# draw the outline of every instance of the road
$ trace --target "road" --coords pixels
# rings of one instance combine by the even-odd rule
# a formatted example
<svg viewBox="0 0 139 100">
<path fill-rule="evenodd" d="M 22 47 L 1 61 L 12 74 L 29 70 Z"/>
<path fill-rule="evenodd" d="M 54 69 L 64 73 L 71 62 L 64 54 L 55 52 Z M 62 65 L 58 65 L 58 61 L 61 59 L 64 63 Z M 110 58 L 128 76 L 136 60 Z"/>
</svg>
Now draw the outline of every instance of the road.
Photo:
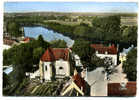
<svg viewBox="0 0 139 100">
<path fill-rule="evenodd" d="M 102 68 L 97 68 L 96 70 L 89 72 L 87 72 L 87 80 L 86 80 L 91 87 L 91 91 L 90 95 L 93 96 L 107 96 L 107 80 L 104 80 L 105 76 L 105 74 L 101 72 L 104 71 L 104 68 L 100 67 Z"/>
</svg>

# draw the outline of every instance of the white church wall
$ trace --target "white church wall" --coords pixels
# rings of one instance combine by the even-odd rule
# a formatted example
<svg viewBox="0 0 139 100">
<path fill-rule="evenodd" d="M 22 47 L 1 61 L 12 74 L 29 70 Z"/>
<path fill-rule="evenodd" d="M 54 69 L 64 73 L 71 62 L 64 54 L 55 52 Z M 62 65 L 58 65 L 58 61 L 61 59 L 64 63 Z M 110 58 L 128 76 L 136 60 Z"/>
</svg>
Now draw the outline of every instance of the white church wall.
<svg viewBox="0 0 139 100">
<path fill-rule="evenodd" d="M 50 65 L 51 65 L 51 62 L 44 62 L 43 67 L 44 72 L 43 70 L 44 74 L 44 79 L 47 80 L 51 80 L 52 74 L 52 69 Z"/>
<path fill-rule="evenodd" d="M 61 75 L 69 76 L 70 74 L 70 66 L 68 61 L 65 61 L 61 59 L 62 60 L 57 60 L 55 63 L 56 74 Z"/>
</svg>

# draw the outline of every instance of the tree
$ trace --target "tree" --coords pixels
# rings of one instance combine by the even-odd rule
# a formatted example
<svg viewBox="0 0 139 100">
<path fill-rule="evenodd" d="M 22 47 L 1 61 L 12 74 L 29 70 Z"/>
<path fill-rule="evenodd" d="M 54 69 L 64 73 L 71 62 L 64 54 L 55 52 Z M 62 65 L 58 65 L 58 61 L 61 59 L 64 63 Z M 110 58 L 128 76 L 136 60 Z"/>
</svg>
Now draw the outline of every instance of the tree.
<svg viewBox="0 0 139 100">
<path fill-rule="evenodd" d="M 20 28 L 19 24 L 18 24 L 15 22 L 9 22 L 7 27 L 8 33 L 12 36 L 17 37 L 22 35 L 21 31 L 19 30 Z"/>
<path fill-rule="evenodd" d="M 124 27 L 122 31 L 122 41 L 127 43 L 131 42 L 129 43 L 133 43 L 136 44 L 137 40 L 137 26 L 126 26 L 128 27 Z"/>
<path fill-rule="evenodd" d="M 33 60 L 34 64 L 38 64 L 39 61 L 41 57 L 45 51 L 45 49 L 41 47 L 37 47 L 39 48 L 35 48 L 33 51 Z"/>
<path fill-rule="evenodd" d="M 91 60 L 91 56 L 95 51 L 92 47 L 91 49 L 90 43 L 87 41 L 85 41 L 81 39 L 77 40 L 76 40 L 74 44 L 72 49 L 74 53 L 75 52 L 78 56 L 79 55 L 80 58 L 82 63 L 84 66 L 85 67 L 89 67 Z"/>
<path fill-rule="evenodd" d="M 137 69 L 137 49 L 135 48 L 130 51 L 129 52 L 127 56 L 127 60 L 123 63 L 123 69 L 124 71 L 127 75 L 128 80 L 131 81 L 136 81 L 136 79 L 137 75 L 136 77 Z"/>
<path fill-rule="evenodd" d="M 108 75 L 112 74 L 112 68 L 114 68 L 113 61 L 112 63 L 112 58 L 110 57 L 105 57 L 104 60 L 104 66 L 103 66 L 105 70 L 105 71 Z"/>
<path fill-rule="evenodd" d="M 9 85 L 10 84 L 8 75 L 4 72 L 3 73 L 3 88 Z"/>
<path fill-rule="evenodd" d="M 91 70 L 93 70 L 99 67 L 104 67 L 105 66 L 104 61 L 104 59 L 102 59 L 96 56 L 96 54 L 93 54 L 91 57 L 91 62 L 90 62 L 92 65 L 90 69 Z"/>
<path fill-rule="evenodd" d="M 44 40 L 42 35 L 39 35 L 37 40 L 37 44 L 39 47 L 48 48 L 49 47 L 49 43 L 45 41 Z"/>
<path fill-rule="evenodd" d="M 93 34 L 96 36 L 99 32 L 99 36 L 100 34 L 104 37 L 98 37 L 97 39 L 101 38 L 99 39 L 103 40 L 102 39 L 106 41 L 119 41 L 121 39 L 120 28 L 120 16 L 111 16 L 107 17 L 103 17 L 99 18 L 97 17 L 93 19 L 92 24 L 92 25 L 95 30 Z"/>
<path fill-rule="evenodd" d="M 76 26 L 73 32 L 74 35 L 83 36 L 87 35 L 85 34 L 88 33 L 89 29 L 88 27 L 81 25 L 83 26 L 79 25 L 81 26 Z"/>
<path fill-rule="evenodd" d="M 51 41 L 51 47 L 56 48 L 67 48 L 67 43 L 63 40 L 53 40 L 55 41 Z"/>
</svg>

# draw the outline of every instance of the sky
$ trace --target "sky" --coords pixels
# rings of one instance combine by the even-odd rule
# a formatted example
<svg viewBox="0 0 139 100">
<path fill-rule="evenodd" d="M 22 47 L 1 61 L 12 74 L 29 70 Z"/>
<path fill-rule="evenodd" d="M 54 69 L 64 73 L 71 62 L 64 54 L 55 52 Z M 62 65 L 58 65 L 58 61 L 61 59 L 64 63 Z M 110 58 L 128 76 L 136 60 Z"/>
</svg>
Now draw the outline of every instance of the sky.
<svg viewBox="0 0 139 100">
<path fill-rule="evenodd" d="M 4 12 L 11 12 L 9 13 L 16 12 L 36 12 L 40 11 L 53 12 L 122 12 L 126 13 L 137 12 L 138 8 L 138 4 L 135 2 L 4 2 Z"/>
</svg>

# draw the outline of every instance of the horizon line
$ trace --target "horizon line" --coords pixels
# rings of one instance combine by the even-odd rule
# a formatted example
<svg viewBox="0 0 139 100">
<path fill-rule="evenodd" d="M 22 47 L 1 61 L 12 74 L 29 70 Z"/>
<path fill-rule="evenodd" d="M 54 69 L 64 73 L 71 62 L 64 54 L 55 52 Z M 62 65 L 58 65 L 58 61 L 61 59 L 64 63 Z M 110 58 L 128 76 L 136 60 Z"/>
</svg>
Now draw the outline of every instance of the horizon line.
<svg viewBox="0 0 139 100">
<path fill-rule="evenodd" d="M 19 11 L 15 12 L 17 11 L 9 12 L 5 12 L 4 10 L 4 13 L 44 13 L 42 12 L 47 13 L 139 13 L 137 12 L 126 12 L 120 11 L 122 12 L 118 11 L 105 11 L 91 12 L 81 12 L 67 11 L 62 11 L 64 12 L 60 11 Z"/>
</svg>

